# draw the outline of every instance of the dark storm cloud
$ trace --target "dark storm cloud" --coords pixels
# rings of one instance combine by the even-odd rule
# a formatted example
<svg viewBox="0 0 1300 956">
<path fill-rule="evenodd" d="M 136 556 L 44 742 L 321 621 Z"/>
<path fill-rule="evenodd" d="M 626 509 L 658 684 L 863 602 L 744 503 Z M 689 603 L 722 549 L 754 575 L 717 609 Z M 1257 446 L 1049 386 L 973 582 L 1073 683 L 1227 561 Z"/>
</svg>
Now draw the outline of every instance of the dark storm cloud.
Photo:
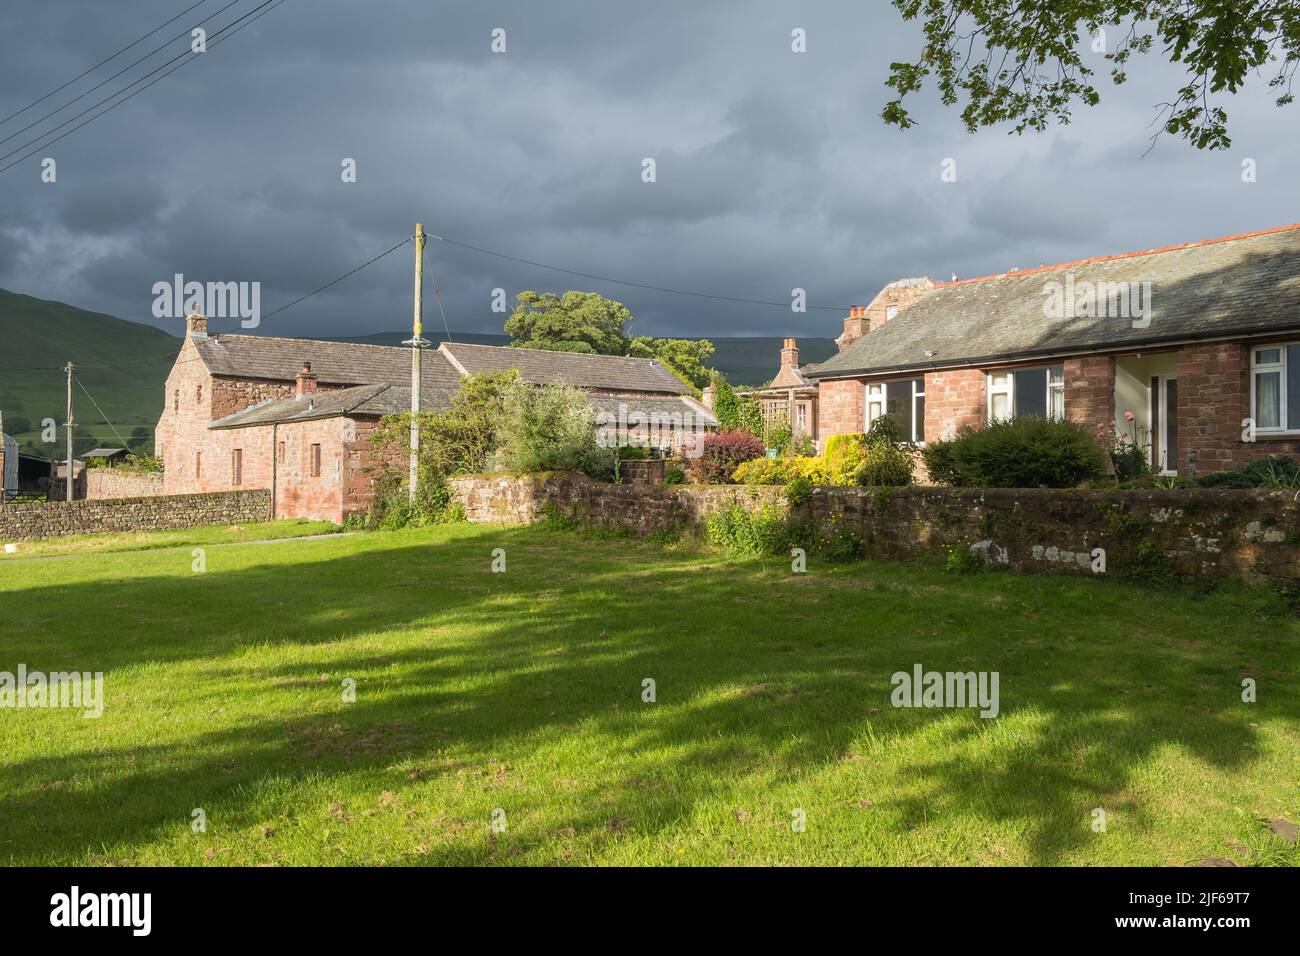
<svg viewBox="0 0 1300 956">
<path fill-rule="evenodd" d="M 1275 225 L 1292 219 L 1287 157 L 1295 154 L 1298 124 L 1255 94 L 1230 100 L 1235 149 L 1207 155 L 1165 138 L 1144 158 L 1153 106 L 1177 87 L 1177 68 L 1144 63 L 1126 89 L 1103 88 L 1103 104 L 1044 136 L 967 135 L 954 114 L 918 101 L 916 129 L 903 133 L 880 123 L 889 61 L 912 55 L 918 32 L 882 0 L 633 4 L 574 0 L 432 3 L 422 0 L 288 0 L 265 17 L 106 116 L 0 176 L 0 286 L 150 322 L 151 286 L 179 272 L 196 280 L 261 281 L 264 313 L 302 295 L 396 243 L 420 220 L 435 234 L 586 272 L 705 292 L 787 301 L 792 287 L 806 288 L 813 305 L 865 303 L 884 282 L 903 276 L 968 276 Z M 839 316 L 693 299 L 561 275 L 431 241 L 426 258 L 453 328 L 498 331 L 503 318 L 489 309 L 492 290 L 592 288 L 627 302 L 642 333 L 835 335 Z M 0 9 L 0 117 L 40 96 L 185 7 L 194 0 L 9 2 Z M 409 247 L 268 321 L 262 331 L 291 336 L 397 330 L 409 323 L 411 251 Z M 212 0 L 95 75 L 95 82 L 227 2 Z M 70 90 L 0 128 L 3 138 L 74 93 Z M 41 183 L 39 161 L 46 154 L 58 160 L 58 183 Z M 1259 162 L 1259 182 L 1240 183 L 1240 161 L 1249 155 Z M 506 29 L 507 54 L 490 53 L 490 31 Z M 790 52 L 790 31 L 807 30 L 808 53 Z M 357 183 L 339 181 L 343 158 L 357 161 Z M 657 182 L 641 182 L 643 158 L 657 161 Z M 957 182 L 940 183 L 941 163 L 957 164 Z M 260 2 L 242 0 L 212 30 Z M 434 302 L 428 302 L 425 322 L 442 325 Z M 3 154 L 31 137 L 0 144 Z"/>
</svg>

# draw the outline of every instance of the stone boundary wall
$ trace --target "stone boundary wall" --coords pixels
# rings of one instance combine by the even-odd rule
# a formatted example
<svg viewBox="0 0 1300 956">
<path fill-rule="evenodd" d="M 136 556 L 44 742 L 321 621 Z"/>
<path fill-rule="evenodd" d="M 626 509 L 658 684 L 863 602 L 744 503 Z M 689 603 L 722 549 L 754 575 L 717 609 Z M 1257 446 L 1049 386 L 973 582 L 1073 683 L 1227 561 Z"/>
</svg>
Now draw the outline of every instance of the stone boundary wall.
<svg viewBox="0 0 1300 956">
<path fill-rule="evenodd" d="M 270 520 L 271 492 L 266 489 L 185 495 L 141 497 L 111 500 L 76 500 L 71 503 L 59 502 L 12 503 L 0 510 L 0 542 L 41 539 L 77 534 L 185 529 L 202 526 L 252 523 Z"/>
<path fill-rule="evenodd" d="M 951 547 L 975 552 L 987 560 L 1025 571 L 1093 575 L 1094 549 L 1104 550 L 1106 573 L 1203 577 L 1250 577 L 1300 583 L 1300 503 L 1295 492 L 1215 489 L 1121 491 L 1117 490 L 976 489 L 912 486 L 901 488 L 817 488 L 790 516 L 821 537 L 851 534 L 861 542 L 868 558 L 907 560 L 943 558 Z M 526 525 L 542 517 L 548 505 L 583 524 L 627 527 L 641 536 L 664 530 L 698 530 L 708 512 L 735 501 L 750 509 L 769 503 L 784 505 L 784 489 L 777 486 L 633 486 L 598 483 L 577 474 L 526 476 L 485 475 L 453 480 L 453 493 L 471 521 Z"/>
<path fill-rule="evenodd" d="M 94 468 L 86 470 L 85 479 L 85 498 L 92 500 L 104 500 L 156 496 L 164 494 L 162 473 L 125 472 L 112 468 Z"/>
</svg>

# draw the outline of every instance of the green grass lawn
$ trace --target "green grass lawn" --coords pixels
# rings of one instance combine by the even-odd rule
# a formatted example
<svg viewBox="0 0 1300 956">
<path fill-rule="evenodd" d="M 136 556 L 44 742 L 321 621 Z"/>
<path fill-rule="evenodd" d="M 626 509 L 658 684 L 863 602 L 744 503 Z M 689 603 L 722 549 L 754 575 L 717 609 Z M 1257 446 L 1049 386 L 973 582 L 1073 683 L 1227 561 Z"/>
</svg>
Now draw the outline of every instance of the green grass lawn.
<svg viewBox="0 0 1300 956">
<path fill-rule="evenodd" d="M 17 549 L 12 553 L 0 552 L 0 561 L 22 560 L 28 558 L 194 547 L 278 540 L 334 533 L 342 530 L 332 522 L 301 519 L 287 519 L 242 525 L 222 525 L 170 531 L 72 535 L 52 539 L 17 542 Z"/>
<path fill-rule="evenodd" d="M 1265 593 L 1177 594 L 1100 580 L 993 573 L 954 575 L 929 567 L 865 563 L 791 573 L 788 561 L 732 561 L 644 544 L 543 530 L 456 526 L 208 550 L 206 574 L 193 574 L 189 550 L 149 550 L 0 564 L 0 669 L 104 671 L 106 708 L 99 720 L 68 710 L 0 710 L 0 861 L 16 864 L 1182 864 L 1206 857 L 1293 864 L 1298 856 L 1260 821 L 1300 817 L 1300 626 Z M 1001 715 L 988 721 L 971 710 L 892 708 L 890 675 L 919 663 L 929 670 L 998 671 Z M 506 549 L 507 573 L 489 573 L 492 548 Z M 1258 680 L 1258 703 L 1241 702 L 1241 680 Z M 656 681 L 656 702 L 642 701 L 643 679 Z M 193 809 L 205 811 L 206 833 L 191 829 Z M 1094 808 L 1106 812 L 1106 832 L 1093 831 Z M 356 702 L 343 701 L 344 680 L 356 680 Z M 796 808 L 807 817 L 803 833 L 791 828 Z M 491 830 L 494 810 L 504 811 L 504 832 Z"/>
</svg>

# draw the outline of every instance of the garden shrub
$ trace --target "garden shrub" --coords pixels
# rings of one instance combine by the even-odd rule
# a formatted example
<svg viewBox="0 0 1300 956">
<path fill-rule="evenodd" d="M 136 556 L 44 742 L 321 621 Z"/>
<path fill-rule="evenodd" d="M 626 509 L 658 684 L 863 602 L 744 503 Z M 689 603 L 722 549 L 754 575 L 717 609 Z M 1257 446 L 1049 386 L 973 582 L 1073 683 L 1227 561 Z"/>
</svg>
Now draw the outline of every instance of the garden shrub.
<svg viewBox="0 0 1300 956">
<path fill-rule="evenodd" d="M 1300 489 L 1300 462 L 1283 455 L 1250 462 L 1246 467 L 1238 471 L 1212 473 L 1195 479 L 1199 487 L 1215 488 L 1232 488 L 1241 489 L 1261 487 L 1278 490 L 1289 490 Z"/>
<path fill-rule="evenodd" d="M 681 467 L 674 465 L 670 465 L 665 469 L 664 483 L 670 485 L 683 484 L 686 480 L 686 475 L 684 471 Z"/>
<path fill-rule="evenodd" d="M 520 472 L 575 471 L 606 480 L 615 473 L 614 448 L 600 447 L 595 440 L 595 413 L 581 390 L 569 385 L 534 386 L 517 380 L 506 389 L 498 433 L 501 461 L 505 469 Z"/>
<path fill-rule="evenodd" d="M 884 414 L 875 418 L 869 427 L 865 437 L 866 444 L 886 444 L 896 446 L 902 444 L 904 440 L 900 429 L 894 416 L 890 414 Z"/>
<path fill-rule="evenodd" d="M 921 452 L 921 456 L 930 480 L 935 483 L 955 486 L 960 484 L 955 458 L 955 442 L 937 440 L 929 442 Z"/>
<path fill-rule="evenodd" d="M 764 505 L 752 511 L 734 503 L 710 514 L 706 521 L 706 539 L 712 545 L 731 557 L 762 557 L 785 553 L 790 548 L 791 532 L 785 511 L 773 505 Z"/>
<path fill-rule="evenodd" d="M 863 432 L 831 436 L 827 440 L 825 452 L 822 458 L 820 470 L 821 483 L 838 486 L 847 486 L 855 484 L 855 474 L 866 458 L 867 450 L 867 437 Z"/>
<path fill-rule="evenodd" d="M 759 457 L 742 463 L 733 471 L 732 480 L 739 484 L 770 485 L 783 484 L 789 481 L 796 473 L 791 459 L 782 457 L 775 458 Z"/>
<path fill-rule="evenodd" d="M 763 456 L 765 451 L 762 441 L 747 432 L 734 430 L 706 434 L 703 440 L 702 455 L 689 461 L 689 467 L 695 480 L 705 483 L 730 483 L 734 472 L 741 463 Z"/>
<path fill-rule="evenodd" d="M 1038 487 L 1067 488 L 1076 487 L 1082 482 L 1099 478 L 1105 473 L 1102 452 L 1095 439 L 1077 423 L 1030 416 L 1007 421 L 994 421 L 981 428 L 963 427 L 951 442 L 931 442 L 924 451 L 924 459 L 933 480 L 939 480 L 936 471 L 948 478 L 950 484 L 971 487 L 1030 488 Z"/>
<path fill-rule="evenodd" d="M 882 443 L 868 443 L 862 462 L 855 470 L 853 477 L 856 484 L 867 486 L 901 486 L 911 484 L 915 461 L 915 453 L 910 446 Z"/>
</svg>

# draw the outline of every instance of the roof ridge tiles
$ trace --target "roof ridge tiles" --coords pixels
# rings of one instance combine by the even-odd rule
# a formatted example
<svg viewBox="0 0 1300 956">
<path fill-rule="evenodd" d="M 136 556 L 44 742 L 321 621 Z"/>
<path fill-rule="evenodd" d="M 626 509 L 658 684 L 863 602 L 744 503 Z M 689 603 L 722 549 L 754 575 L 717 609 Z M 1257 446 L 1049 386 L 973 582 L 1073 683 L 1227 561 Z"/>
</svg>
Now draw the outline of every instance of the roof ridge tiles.
<svg viewBox="0 0 1300 956">
<path fill-rule="evenodd" d="M 946 288 L 961 285 L 1029 275 L 1062 269 L 1118 260 L 1129 259 L 1178 251 L 1228 242 L 1255 238 L 1300 229 L 1300 222 L 1288 225 L 1166 246 L 1085 258 L 1019 270 L 936 283 L 936 288 Z"/>
</svg>

